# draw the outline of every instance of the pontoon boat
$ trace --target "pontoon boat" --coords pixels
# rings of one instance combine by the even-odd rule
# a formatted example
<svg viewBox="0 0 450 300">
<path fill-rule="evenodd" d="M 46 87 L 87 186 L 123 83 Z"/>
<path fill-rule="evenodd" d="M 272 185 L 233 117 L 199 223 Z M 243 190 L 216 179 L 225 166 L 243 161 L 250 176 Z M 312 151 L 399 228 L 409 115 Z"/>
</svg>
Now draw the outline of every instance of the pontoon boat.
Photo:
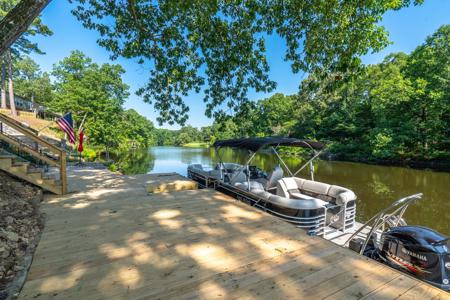
<svg viewBox="0 0 450 300">
<path fill-rule="evenodd" d="M 188 177 L 195 180 L 203 187 L 212 187 L 290 222 L 308 231 L 309 234 L 324 236 L 327 232 L 345 232 L 354 226 L 356 207 L 356 195 L 350 190 L 340 186 L 314 181 L 314 173 L 313 160 L 319 156 L 324 147 L 322 143 L 304 139 L 277 137 L 267 137 L 263 138 L 249 138 L 215 141 L 214 147 L 220 162 L 213 168 L 208 168 L 198 164 L 188 166 Z M 279 155 L 277 149 L 281 146 L 300 147 L 308 149 L 312 152 L 312 157 L 300 169 L 293 173 Z M 257 152 L 268 148 L 274 153 L 284 168 L 278 166 L 268 174 L 250 163 Z M 244 149 L 249 151 L 249 157 L 245 164 L 228 163 L 222 162 L 219 150 L 224 147 L 228 147 Z M 310 179 L 296 177 L 298 173 L 309 165 L 310 170 Z"/>
<path fill-rule="evenodd" d="M 208 167 L 198 164 L 188 166 L 188 177 L 198 182 L 201 187 L 214 188 L 294 224 L 312 235 L 317 235 L 398 269 L 445 290 L 450 290 L 450 243 L 449 238 L 428 228 L 417 226 L 407 226 L 403 216 L 409 205 L 422 198 L 422 194 L 412 195 L 395 201 L 364 224 L 355 222 L 356 208 L 356 196 L 354 192 L 344 187 L 315 181 L 313 162 L 324 149 L 324 145 L 318 142 L 302 139 L 278 137 L 266 137 L 264 138 L 249 138 L 215 141 L 214 146 L 219 162 L 215 167 Z M 301 147 L 311 150 L 312 154 L 311 158 L 293 174 L 276 150 L 281 146 Z M 283 167 L 278 166 L 268 174 L 250 163 L 258 151 L 268 148 L 274 153 Z M 249 150 L 249 158 L 245 164 L 227 163 L 222 161 L 219 150 L 224 147 L 229 147 Z M 296 175 L 308 166 L 310 170 L 310 179 L 301 178 Z"/>
</svg>

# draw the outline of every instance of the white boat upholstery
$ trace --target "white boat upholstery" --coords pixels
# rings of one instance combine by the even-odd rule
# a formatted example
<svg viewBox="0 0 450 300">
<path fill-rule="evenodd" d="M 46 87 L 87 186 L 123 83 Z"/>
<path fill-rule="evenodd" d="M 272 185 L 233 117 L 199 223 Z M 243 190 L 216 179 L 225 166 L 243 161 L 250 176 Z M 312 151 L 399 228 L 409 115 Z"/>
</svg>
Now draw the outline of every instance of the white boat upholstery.
<svg viewBox="0 0 450 300">
<path fill-rule="evenodd" d="M 239 188 L 249 191 L 264 191 L 264 186 L 260 183 L 256 181 L 250 181 L 250 189 L 247 187 L 249 187 L 249 183 L 247 182 L 236 182 L 234 185 Z"/>
<path fill-rule="evenodd" d="M 310 192 L 316 194 L 323 195 L 327 195 L 328 192 L 330 188 L 330 185 L 325 183 L 309 180 L 304 180 L 302 186 L 300 187 L 302 191 Z"/>
<path fill-rule="evenodd" d="M 312 197 L 306 196 L 306 198 L 301 200 L 279 196 L 266 191 L 258 182 L 251 181 L 251 185 L 253 185 L 250 190 L 251 193 L 256 195 L 262 200 L 269 203 L 285 208 L 300 210 L 311 210 L 323 208 L 327 203 L 327 202 Z M 248 186 L 244 183 L 238 184 L 235 186 L 248 191 L 246 188 Z"/>
<path fill-rule="evenodd" d="M 354 192 L 346 188 L 340 186 L 334 185 L 332 185 L 329 190 L 328 192 L 328 196 L 329 196 L 336 199 L 336 203 L 340 205 L 356 199 L 357 198 Z"/>
<path fill-rule="evenodd" d="M 300 193 L 300 188 L 299 188 L 303 183 L 303 181 L 300 181 L 297 183 L 294 177 L 288 177 L 280 179 L 277 183 L 277 189 L 276 191 L 277 195 L 284 197 L 289 198 L 291 193 Z"/>
<path fill-rule="evenodd" d="M 309 200 L 310 198 L 314 198 L 328 202 L 335 200 L 336 204 L 340 205 L 356 199 L 356 195 L 350 190 L 343 187 L 328 184 L 320 182 L 293 177 L 287 177 L 278 181 L 277 186 L 277 195 L 287 198 L 292 198 L 304 200 Z"/>
<path fill-rule="evenodd" d="M 278 166 L 268 175 L 267 180 L 265 187 L 265 191 L 266 189 L 267 191 L 271 189 L 276 188 L 277 184 L 278 181 L 283 178 L 284 174 L 284 173 L 283 169 L 279 166 Z"/>
<path fill-rule="evenodd" d="M 266 192 L 266 193 L 270 195 L 268 199 L 266 201 L 271 203 L 282 207 L 294 209 L 305 210 L 319 209 L 324 207 L 327 203 L 327 202 L 311 197 L 308 199 L 302 200 L 286 198 L 281 196 L 271 194 Z"/>
<path fill-rule="evenodd" d="M 247 181 L 247 177 L 243 169 L 242 168 L 238 170 L 230 175 L 230 184 L 235 185 L 238 183 L 244 183 Z"/>
</svg>

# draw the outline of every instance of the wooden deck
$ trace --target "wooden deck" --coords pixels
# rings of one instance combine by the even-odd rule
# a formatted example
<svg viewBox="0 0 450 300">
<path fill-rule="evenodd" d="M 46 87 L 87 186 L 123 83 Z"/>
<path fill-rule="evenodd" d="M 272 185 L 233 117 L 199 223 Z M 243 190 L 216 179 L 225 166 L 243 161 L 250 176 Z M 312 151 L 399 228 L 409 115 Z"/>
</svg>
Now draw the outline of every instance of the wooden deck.
<svg viewBox="0 0 450 300">
<path fill-rule="evenodd" d="M 43 206 L 47 218 L 46 227 L 20 298 L 27 299 L 210 299 L 218 298 L 269 299 L 361 299 L 448 299 L 448 294 L 433 287 L 319 238 L 310 237 L 295 227 L 213 190 L 199 190 L 148 195 L 145 191 L 145 182 L 154 179 L 156 175 L 118 176 L 105 171 L 85 170 L 71 170 L 68 175 L 71 189 L 79 191 L 63 196 L 49 196 Z"/>
</svg>

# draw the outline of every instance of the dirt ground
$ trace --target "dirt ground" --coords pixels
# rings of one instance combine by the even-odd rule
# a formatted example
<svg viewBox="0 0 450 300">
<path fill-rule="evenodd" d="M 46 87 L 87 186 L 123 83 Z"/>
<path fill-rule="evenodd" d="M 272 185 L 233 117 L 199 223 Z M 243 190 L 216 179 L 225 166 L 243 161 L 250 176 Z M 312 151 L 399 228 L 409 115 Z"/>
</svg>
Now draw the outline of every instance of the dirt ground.
<svg viewBox="0 0 450 300">
<path fill-rule="evenodd" d="M 20 288 L 25 278 L 27 269 L 31 261 L 32 254 L 39 240 L 40 234 L 43 228 L 43 217 L 39 211 L 39 205 L 43 198 L 42 191 L 38 188 L 31 185 L 19 179 L 13 178 L 0 170 L 0 300 L 13 298 Z"/>
</svg>

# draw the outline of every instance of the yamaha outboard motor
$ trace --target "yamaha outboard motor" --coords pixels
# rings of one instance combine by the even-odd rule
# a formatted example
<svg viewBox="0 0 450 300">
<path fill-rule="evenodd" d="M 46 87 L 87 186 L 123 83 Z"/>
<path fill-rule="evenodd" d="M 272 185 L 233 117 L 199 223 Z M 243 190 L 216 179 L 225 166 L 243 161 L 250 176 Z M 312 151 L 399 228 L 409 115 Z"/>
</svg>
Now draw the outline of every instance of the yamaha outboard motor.
<svg viewBox="0 0 450 300">
<path fill-rule="evenodd" d="M 450 290 L 450 243 L 449 238 L 437 232 L 425 227 L 417 226 L 398 226 L 390 229 L 382 234 L 379 252 L 379 258 L 389 265 L 395 268 L 409 273 L 433 285 L 445 290 Z"/>
</svg>

